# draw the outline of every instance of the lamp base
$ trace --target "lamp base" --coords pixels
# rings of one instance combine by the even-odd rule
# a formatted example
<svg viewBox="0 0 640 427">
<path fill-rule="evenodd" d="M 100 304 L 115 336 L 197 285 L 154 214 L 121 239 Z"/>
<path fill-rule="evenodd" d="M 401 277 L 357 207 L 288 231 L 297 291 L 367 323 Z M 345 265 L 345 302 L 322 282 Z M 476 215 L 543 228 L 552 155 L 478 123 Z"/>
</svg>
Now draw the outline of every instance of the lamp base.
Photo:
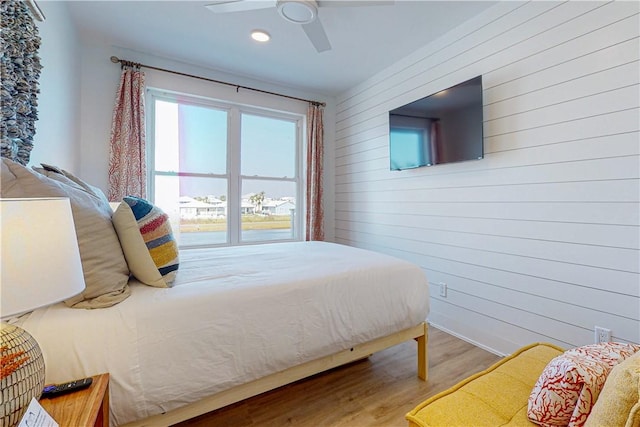
<svg viewBox="0 0 640 427">
<path fill-rule="evenodd" d="M 43 390 L 45 379 L 45 365 L 41 350 L 36 341 L 31 335 L 21 328 L 2 322 L 0 328 L 0 425 L 4 427 L 12 427 L 18 425 L 32 398 L 39 398 Z"/>
</svg>

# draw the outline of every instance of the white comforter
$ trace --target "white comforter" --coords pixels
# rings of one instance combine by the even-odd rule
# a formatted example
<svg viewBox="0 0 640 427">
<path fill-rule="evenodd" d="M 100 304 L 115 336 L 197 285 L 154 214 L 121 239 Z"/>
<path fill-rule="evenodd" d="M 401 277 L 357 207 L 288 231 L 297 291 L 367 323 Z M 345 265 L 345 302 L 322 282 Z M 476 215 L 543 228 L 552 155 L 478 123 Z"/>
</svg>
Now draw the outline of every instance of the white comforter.
<svg viewBox="0 0 640 427">
<path fill-rule="evenodd" d="M 389 256 L 341 245 L 321 242 L 299 242 L 227 248 L 187 250 L 181 252 L 181 265 L 174 288 L 159 289 L 132 282 L 132 296 L 114 307 L 95 310 L 70 309 L 60 304 L 37 310 L 24 320 L 22 326 L 36 338 L 44 353 L 47 382 L 61 382 L 105 372 L 111 375 L 110 390 L 111 424 L 122 424 L 170 410 L 239 384 L 285 369 L 418 324 L 426 319 L 429 307 L 428 287 L 424 272 L 417 266 Z"/>
</svg>

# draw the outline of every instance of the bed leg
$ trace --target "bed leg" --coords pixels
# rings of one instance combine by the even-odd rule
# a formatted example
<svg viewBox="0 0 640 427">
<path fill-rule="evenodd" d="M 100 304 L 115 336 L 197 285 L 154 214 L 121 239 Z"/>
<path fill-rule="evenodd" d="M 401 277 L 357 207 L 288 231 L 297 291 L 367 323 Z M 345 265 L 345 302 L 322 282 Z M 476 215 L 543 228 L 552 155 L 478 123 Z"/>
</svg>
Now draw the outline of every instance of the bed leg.
<svg viewBox="0 0 640 427">
<path fill-rule="evenodd" d="M 418 374 L 419 378 L 425 381 L 428 379 L 428 325 L 425 321 L 424 326 L 424 334 L 416 338 L 417 344 L 417 352 Z"/>
</svg>

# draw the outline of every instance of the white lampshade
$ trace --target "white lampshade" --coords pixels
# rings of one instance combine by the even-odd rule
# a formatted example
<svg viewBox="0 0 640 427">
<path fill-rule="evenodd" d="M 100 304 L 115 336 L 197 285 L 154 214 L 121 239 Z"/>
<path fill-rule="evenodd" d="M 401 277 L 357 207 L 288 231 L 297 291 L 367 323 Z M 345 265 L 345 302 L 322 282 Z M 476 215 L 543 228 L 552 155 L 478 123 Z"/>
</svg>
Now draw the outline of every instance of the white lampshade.
<svg viewBox="0 0 640 427">
<path fill-rule="evenodd" d="M 45 306 L 62 301 L 78 294 L 86 289 L 70 203 L 68 198 L 23 198 L 21 199 L 0 199 L 1 244 L 0 253 L 1 264 L 0 285 L 1 300 L 0 307 L 0 317 L 6 319 Z"/>
</svg>

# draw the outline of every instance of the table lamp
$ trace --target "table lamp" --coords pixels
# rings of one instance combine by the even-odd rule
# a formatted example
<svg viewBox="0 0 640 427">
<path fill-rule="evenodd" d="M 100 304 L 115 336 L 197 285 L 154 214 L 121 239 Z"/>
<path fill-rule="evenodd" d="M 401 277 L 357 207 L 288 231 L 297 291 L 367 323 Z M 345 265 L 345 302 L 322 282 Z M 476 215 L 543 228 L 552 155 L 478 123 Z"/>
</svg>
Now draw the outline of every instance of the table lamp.
<svg viewBox="0 0 640 427">
<path fill-rule="evenodd" d="M 35 309 L 59 302 L 76 295 L 84 290 L 85 284 L 69 198 L 23 198 L 19 199 L 0 199 L 0 235 L 1 239 L 0 254 L 0 318 L 4 321 Z M 14 426 L 18 424 L 33 397 L 38 399 L 42 392 L 45 380 L 45 365 L 41 350 L 34 338 L 21 328 L 2 321 L 0 325 L 0 421 L 2 426 Z"/>
</svg>

